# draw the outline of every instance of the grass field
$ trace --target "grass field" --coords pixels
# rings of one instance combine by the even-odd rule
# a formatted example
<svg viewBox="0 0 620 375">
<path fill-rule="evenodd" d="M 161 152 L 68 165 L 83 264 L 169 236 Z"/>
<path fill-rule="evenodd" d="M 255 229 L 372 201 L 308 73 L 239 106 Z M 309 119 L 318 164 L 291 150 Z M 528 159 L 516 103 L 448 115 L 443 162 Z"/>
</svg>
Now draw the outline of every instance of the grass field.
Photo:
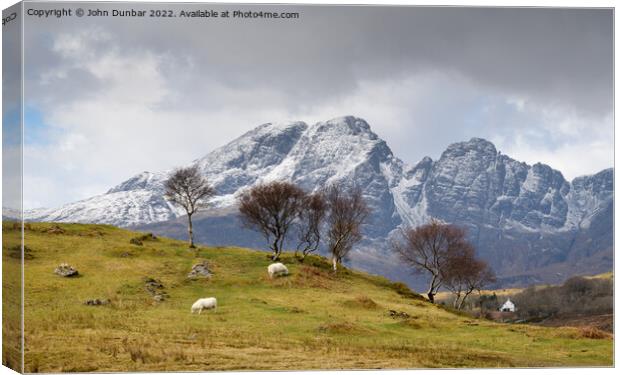
<svg viewBox="0 0 620 375">
<path fill-rule="evenodd" d="M 139 234 L 104 225 L 80 225 L 30 224 L 25 234 L 25 243 L 33 257 L 25 261 L 25 371 L 33 372 L 81 371 L 246 370 L 456 367 L 612 366 L 613 342 L 610 338 L 592 339 L 578 329 L 499 324 L 458 315 L 420 299 L 398 293 L 400 289 L 386 279 L 348 270 L 332 275 L 326 260 L 314 256 L 301 265 L 289 254 L 282 259 L 289 268 L 291 276 L 270 280 L 265 269 L 270 262 L 265 253 L 246 249 L 202 247 L 195 251 L 189 250 L 184 242 L 162 238 L 144 241 L 142 247 L 128 243 Z M 3 259 L 5 268 L 17 265 L 18 260 L 10 256 L 10 247 L 19 244 L 19 233 L 6 224 L 4 228 Z M 217 311 L 209 311 L 199 315 L 190 315 L 190 306 L 197 298 L 216 296 L 219 304 Z M 161 280 L 168 298 L 157 303 L 145 289 L 143 280 L 148 277 Z M 211 279 L 187 280 L 192 265 L 204 260 L 208 261 L 214 274 Z M 66 261 L 80 271 L 80 277 L 64 278 L 54 274 L 55 267 Z M 87 306 L 84 301 L 95 298 L 108 299 L 112 302 L 102 306 Z M 393 318 L 388 310 L 406 313 Z"/>
</svg>

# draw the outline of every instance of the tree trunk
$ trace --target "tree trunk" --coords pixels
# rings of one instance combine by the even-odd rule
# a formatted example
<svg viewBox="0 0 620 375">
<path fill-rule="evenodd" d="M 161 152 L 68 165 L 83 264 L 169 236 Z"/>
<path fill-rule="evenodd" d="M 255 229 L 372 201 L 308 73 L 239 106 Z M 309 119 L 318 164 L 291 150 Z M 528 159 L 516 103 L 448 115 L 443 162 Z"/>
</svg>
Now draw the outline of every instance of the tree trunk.
<svg viewBox="0 0 620 375">
<path fill-rule="evenodd" d="M 433 276 L 430 283 L 428 292 L 427 293 L 428 298 L 431 303 L 434 303 L 435 288 L 435 284 L 437 277 L 438 276 L 434 275 Z"/>
<path fill-rule="evenodd" d="M 471 293 L 472 292 L 469 292 L 465 293 L 465 294 L 461 300 L 460 304 L 459 304 L 458 308 L 460 311 L 463 307 L 466 299 Z"/>
<path fill-rule="evenodd" d="M 335 256 L 333 256 L 332 259 L 332 265 L 334 273 L 338 272 L 337 271 L 337 260 Z"/>
<path fill-rule="evenodd" d="M 272 245 L 273 254 L 272 259 L 274 261 L 278 260 L 279 256 L 279 251 L 278 240 L 277 236 L 276 236 Z"/>
<path fill-rule="evenodd" d="M 455 299 L 453 305 L 454 308 L 460 309 L 460 299 L 461 297 L 460 293 L 456 293 L 455 295 Z"/>
<path fill-rule="evenodd" d="M 191 215 L 188 215 L 188 225 L 189 243 L 189 247 L 191 248 L 195 248 L 193 234 L 193 225 Z"/>
<path fill-rule="evenodd" d="M 431 303 L 434 303 L 434 296 L 436 294 L 430 291 L 427 294 L 428 298 Z"/>
</svg>

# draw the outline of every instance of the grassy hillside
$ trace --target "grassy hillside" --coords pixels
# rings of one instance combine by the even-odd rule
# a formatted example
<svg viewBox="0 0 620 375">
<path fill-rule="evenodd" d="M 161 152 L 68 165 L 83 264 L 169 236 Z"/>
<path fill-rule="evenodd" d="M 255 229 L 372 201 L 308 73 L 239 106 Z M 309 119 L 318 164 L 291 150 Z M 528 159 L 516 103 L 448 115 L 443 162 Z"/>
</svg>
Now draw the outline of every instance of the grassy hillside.
<svg viewBox="0 0 620 375">
<path fill-rule="evenodd" d="M 536 366 L 612 366 L 612 339 L 589 339 L 578 329 L 554 329 L 522 325 L 505 325 L 458 315 L 409 295 L 386 279 L 348 270 L 333 277 L 326 260 L 314 256 L 301 265 L 288 254 L 283 260 L 291 272 L 291 276 L 270 280 L 265 269 L 270 262 L 264 252 L 235 248 L 201 248 L 191 252 L 183 242 L 162 238 L 144 241 L 142 246 L 129 244 L 139 234 L 104 225 L 30 224 L 25 236 L 30 255 L 25 262 L 25 302 L 26 372 L 103 371 L 279 369 L 378 368 Z M 19 232 L 5 224 L 3 251 L 5 270 L 19 261 L 10 256 L 10 246 L 19 243 Z M 216 296 L 220 305 L 216 312 L 208 311 L 199 316 L 190 314 L 190 306 L 197 298 Z M 193 264 L 207 260 L 214 274 L 210 280 L 188 280 L 186 276 Z M 168 297 L 157 303 L 145 288 L 145 277 L 160 280 Z M 54 268 L 65 261 L 80 271 L 80 277 L 64 278 L 54 274 Z M 97 298 L 112 301 L 105 306 L 87 306 L 84 301 Z"/>
</svg>

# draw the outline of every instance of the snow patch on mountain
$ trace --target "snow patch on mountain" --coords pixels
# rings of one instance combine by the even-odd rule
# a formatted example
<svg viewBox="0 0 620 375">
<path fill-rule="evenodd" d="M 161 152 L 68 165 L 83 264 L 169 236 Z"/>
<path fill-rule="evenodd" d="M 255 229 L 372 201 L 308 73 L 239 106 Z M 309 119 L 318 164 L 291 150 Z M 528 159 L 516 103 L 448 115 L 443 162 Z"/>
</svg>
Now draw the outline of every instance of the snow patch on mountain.
<svg viewBox="0 0 620 375">
<path fill-rule="evenodd" d="M 362 188 L 373 211 L 369 232 L 372 238 L 383 238 L 400 225 L 417 226 L 435 217 L 451 222 L 509 230 L 555 232 L 569 231 L 584 227 L 613 200 L 613 170 L 609 169 L 592 176 L 584 176 L 567 183 L 560 172 L 540 163 L 531 166 L 514 160 L 498 151 L 492 143 L 480 138 L 450 145 L 436 162 L 427 157 L 411 167 L 395 157 L 386 143 L 373 132 L 367 122 L 357 117 L 346 116 L 311 125 L 301 122 L 268 123 L 257 127 L 194 162 L 213 185 L 217 193 L 212 202 L 215 207 L 224 208 L 234 206 L 240 192 L 259 183 L 277 180 L 291 181 L 310 191 L 335 183 Z M 25 212 L 26 220 L 102 223 L 124 226 L 131 226 L 171 220 L 184 214 L 164 199 L 163 184 L 171 171 L 156 172 L 143 172 L 117 185 L 104 194 L 53 209 L 38 209 Z"/>
</svg>

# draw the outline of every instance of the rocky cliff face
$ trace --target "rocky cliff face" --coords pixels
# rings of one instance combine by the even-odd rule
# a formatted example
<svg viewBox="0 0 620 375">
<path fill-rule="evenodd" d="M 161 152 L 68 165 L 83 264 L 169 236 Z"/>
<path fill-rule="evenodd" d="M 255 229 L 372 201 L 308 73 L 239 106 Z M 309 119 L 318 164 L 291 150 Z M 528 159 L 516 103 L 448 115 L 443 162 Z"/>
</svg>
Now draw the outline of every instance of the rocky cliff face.
<svg viewBox="0 0 620 375">
<path fill-rule="evenodd" d="M 475 138 L 471 140 L 451 145 L 435 163 L 426 162 L 425 178 L 421 181 L 423 186 L 421 195 L 416 188 L 410 199 L 407 203 L 411 206 L 426 204 L 426 213 L 434 217 L 440 217 L 449 222 L 460 222 L 506 228 L 517 226 L 524 229 L 545 230 L 558 230 L 566 224 L 569 202 L 566 196 L 571 190 L 570 184 L 564 180 L 561 173 L 543 164 L 536 164 L 532 166 L 518 162 L 496 151 L 494 145 L 484 140 Z"/>
<path fill-rule="evenodd" d="M 400 225 L 422 225 L 432 217 L 467 227 L 470 236 L 482 255 L 491 263 L 506 285 L 517 285 L 534 281 L 556 282 L 572 274 L 611 270 L 613 238 L 612 220 L 613 202 L 613 171 L 609 169 L 567 182 L 560 172 L 544 164 L 526 165 L 498 152 L 492 143 L 478 138 L 450 145 L 436 162 L 427 157 L 415 165 L 407 165 L 393 155 L 388 145 L 375 134 L 363 119 L 352 117 L 343 117 L 309 126 L 301 122 L 262 125 L 194 162 L 212 182 L 218 194 L 213 200 L 214 210 L 198 218 L 196 223 L 198 239 L 212 244 L 227 245 L 261 246 L 262 240 L 254 233 L 240 229 L 235 208 L 236 196 L 243 190 L 259 182 L 277 180 L 291 181 L 311 191 L 333 183 L 361 187 L 373 211 L 366 233 L 368 240 L 351 257 L 352 264 L 393 277 L 406 277 L 396 260 L 390 257 L 387 240 Z M 107 223 L 122 226 L 145 226 L 164 234 L 184 238 L 183 213 L 163 199 L 163 184 L 169 171 L 157 173 L 144 172 L 118 185 L 102 195 L 51 210 L 36 210 L 25 214 L 31 220 Z"/>
</svg>

